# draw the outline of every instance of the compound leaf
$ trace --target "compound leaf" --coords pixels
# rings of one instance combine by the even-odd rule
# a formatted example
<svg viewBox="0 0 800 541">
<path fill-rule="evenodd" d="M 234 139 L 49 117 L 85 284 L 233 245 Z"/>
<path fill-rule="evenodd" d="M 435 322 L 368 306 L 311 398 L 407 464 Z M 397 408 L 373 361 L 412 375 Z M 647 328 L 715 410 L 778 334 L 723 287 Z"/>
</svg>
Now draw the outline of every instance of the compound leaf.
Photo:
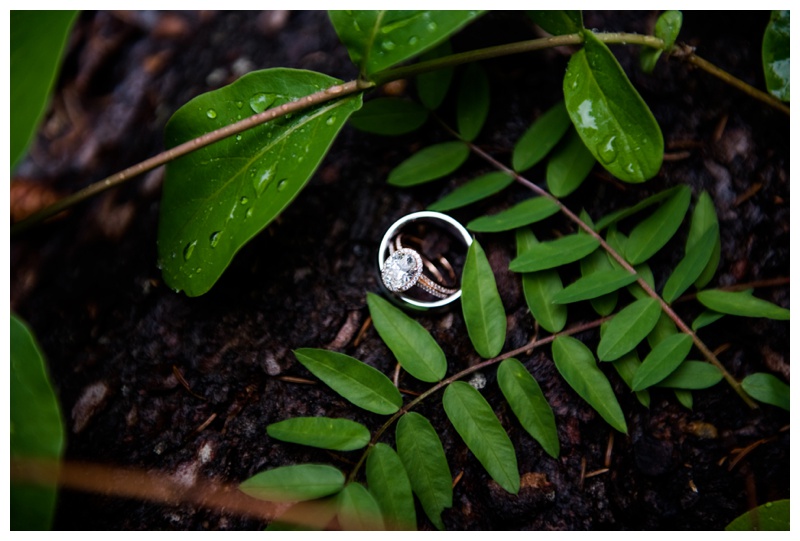
<svg viewBox="0 0 800 541">
<path fill-rule="evenodd" d="M 753 398 L 761 402 L 773 405 L 789 411 L 790 397 L 790 389 L 788 385 L 771 374 L 763 373 L 756 373 L 745 377 L 741 384 L 746 393 Z"/>
<path fill-rule="evenodd" d="M 301 364 L 340 395 L 355 405 L 374 413 L 388 415 L 396 412 L 402 404 L 402 398 L 398 390 L 384 374 L 354 358 L 340 353 L 320 349 L 308 348 L 302 348 L 294 351 L 295 356 Z"/>
<path fill-rule="evenodd" d="M 188 296 L 199 296 L 209 290 L 224 271 L 239 249 L 269 224 L 295 197 L 308 181 L 349 116 L 362 105 L 359 94 L 310 108 L 290 117 L 281 117 L 178 158 L 167 165 L 160 210 L 158 237 L 159 262 L 165 282 L 175 290 L 184 290 Z M 249 73 L 230 85 L 198 96 L 181 107 L 168 122 L 165 132 L 165 146 L 173 147 L 252 115 L 336 85 L 342 81 L 311 71 L 276 68 Z"/>
<path fill-rule="evenodd" d="M 502 361 L 497 372 L 498 384 L 509 405 L 522 426 L 535 440 L 539 442 L 547 453 L 554 458 L 558 458 L 560 449 L 554 415 L 552 410 L 537 382 L 521 362 L 513 358 Z"/>
<path fill-rule="evenodd" d="M 383 135 L 399 135 L 411 132 L 422 126 L 428 118 L 428 111 L 417 103 L 413 101 L 389 97 L 374 99 L 365 103 L 362 108 L 350 116 L 350 124 L 361 131 Z"/>
<path fill-rule="evenodd" d="M 688 334 L 678 333 L 667 337 L 657 344 L 644 360 L 635 375 L 632 384 L 632 390 L 637 391 L 642 390 L 659 382 L 669 375 L 684 361 L 692 346 L 692 339 Z"/>
<path fill-rule="evenodd" d="M 592 353 L 583 343 L 569 336 L 559 336 L 553 341 L 552 348 L 554 362 L 559 372 L 576 393 L 580 396 L 614 428 L 619 431 L 627 434 L 627 426 L 621 409 L 608 380 L 598 367 Z"/>
<path fill-rule="evenodd" d="M 396 426 L 396 443 L 398 455 L 408 475 L 412 490 L 417 496 L 427 516 L 438 529 L 443 530 L 444 525 L 441 519 L 441 511 L 452 506 L 452 478 L 441 442 L 430 422 L 423 416 L 410 411 L 401 417 Z"/>
<path fill-rule="evenodd" d="M 338 469 L 328 465 L 318 464 L 302 464 L 279 467 L 258 473 L 240 484 L 239 489 L 246 494 L 256 499 L 271 501 L 302 501 L 314 499 L 333 494 L 338 492 L 343 488 L 345 479 L 343 473 Z"/>
<path fill-rule="evenodd" d="M 598 271 L 583 277 L 571 284 L 554 296 L 553 302 L 563 304 L 581 301 L 595 298 L 615 291 L 635 281 L 637 276 L 623 269 L 611 269 L 613 270 Z"/>
<path fill-rule="evenodd" d="M 267 428 L 267 433 L 270 437 L 287 442 L 340 451 L 347 451 L 364 448 L 370 440 L 370 432 L 365 426 L 352 420 L 322 417 L 295 417 L 271 424 Z"/>
<path fill-rule="evenodd" d="M 732 292 L 713 289 L 698 292 L 697 298 L 706 307 L 719 313 L 749 317 L 761 317 L 779 320 L 788 320 L 790 316 L 789 310 L 762 299 L 757 298 L 746 292 Z"/>
<path fill-rule="evenodd" d="M 402 367 L 415 378 L 428 382 L 435 382 L 440 380 L 444 377 L 447 367 L 447 363 L 444 353 L 428 331 L 416 321 L 382 298 L 372 293 L 367 293 L 367 302 L 375 329 L 394 355 Z"/>
<path fill-rule="evenodd" d="M 579 187 L 588 176 L 596 162 L 595 157 L 586 147 L 578 133 L 573 128 L 566 137 L 564 143 L 559 146 L 548 161 L 546 171 L 546 180 L 549 191 L 556 197 L 564 197 L 570 194 Z"/>
<path fill-rule="evenodd" d="M 578 233 L 559 238 L 555 240 L 542 242 L 531 247 L 524 253 L 518 256 L 510 262 L 509 269 L 515 272 L 533 272 L 556 267 L 579 260 L 591 253 L 599 246 L 599 242 L 594 238 L 586 234 Z"/>
<path fill-rule="evenodd" d="M 524 133 L 514 146 L 512 158 L 512 164 L 515 171 L 522 172 L 534 166 L 550 152 L 563 137 L 570 125 L 570 120 L 563 101 L 561 101 L 542 114 Z"/>
<path fill-rule="evenodd" d="M 485 358 L 490 358 L 498 355 L 505 342 L 507 324 L 505 310 L 498 292 L 493 272 L 484 251 L 477 240 L 473 240 L 468 250 L 462 276 L 462 308 L 465 324 L 471 341 L 478 354 Z"/>
<path fill-rule="evenodd" d="M 391 171 L 387 180 L 390 185 L 405 187 L 421 184 L 440 178 L 453 172 L 465 162 L 469 154 L 469 147 L 461 141 L 452 141 L 437 144 L 424 148 L 402 162 Z"/>
<path fill-rule="evenodd" d="M 545 197 L 533 197 L 519 203 L 508 209 L 497 214 L 479 217 L 467 224 L 468 229 L 478 232 L 495 232 L 511 230 L 543 220 L 559 211 L 559 206 L 551 200 Z"/>
<path fill-rule="evenodd" d="M 687 185 L 683 185 L 671 196 L 651 215 L 638 224 L 630 233 L 625 250 L 626 259 L 633 265 L 637 265 L 647 260 L 665 245 L 678 230 L 689 206 L 691 197 L 691 190 Z"/>
<path fill-rule="evenodd" d="M 429 206 L 427 210 L 438 211 L 446 211 L 462 207 L 481 200 L 497 193 L 501 191 L 513 183 L 514 179 L 509 175 L 503 172 L 491 172 L 475 178 L 459 187 Z"/>
<path fill-rule="evenodd" d="M 563 88 L 567 110 L 575 127 L 589 150 L 601 164 L 614 176 L 626 182 L 640 183 L 658 174 L 663 159 L 664 143 L 661 131 L 649 108 L 630 82 L 611 51 L 590 30 L 584 30 L 584 47 L 571 56 L 563 84 Z"/>
<path fill-rule="evenodd" d="M 762 59 L 767 89 L 775 97 L 785 102 L 790 101 L 790 10 L 779 11 L 772 11 L 769 23 L 766 28 L 762 44 Z"/>
<path fill-rule="evenodd" d="M 358 483 L 351 482 L 337 495 L 338 507 L 338 520 L 343 530 L 352 531 L 367 531 L 384 530 L 384 525 L 379 504 L 367 488 Z"/>
<path fill-rule="evenodd" d="M 446 388 L 443 398 L 443 405 L 448 418 L 468 447 L 496 482 L 509 493 L 516 494 L 520 487 L 520 479 L 514 447 L 491 407 L 479 392 L 466 382 L 455 381 Z"/>
<path fill-rule="evenodd" d="M 522 273 L 522 279 L 523 293 L 532 315 L 541 327 L 552 333 L 558 332 L 564 328 L 567 316 L 567 306 L 553 303 L 553 297 L 564 288 L 559 274 L 556 269 L 548 269 L 536 272 Z M 539 242 L 529 228 L 519 228 L 516 233 L 517 256 L 521 255 Z"/>
<path fill-rule="evenodd" d="M 386 528 L 390 530 L 416 530 L 416 513 L 411 485 L 407 474 L 402 462 L 397 454 L 391 447 L 383 443 L 378 443 L 368 452 L 366 464 L 366 477 L 370 492 L 378 503 L 384 517 Z"/>
<path fill-rule="evenodd" d="M 489 81 L 485 71 L 479 64 L 473 63 L 466 66 L 462 75 L 457 96 L 457 124 L 459 133 L 464 140 L 471 141 L 480 133 L 488 114 L 490 102 L 490 94 Z"/>
<path fill-rule="evenodd" d="M 635 301 L 615 315 L 609 324 L 598 345 L 598 356 L 601 361 L 612 361 L 619 358 L 633 349 L 646 337 L 655 326 L 658 321 L 661 311 L 658 301 L 652 298 L 644 298 Z"/>
</svg>

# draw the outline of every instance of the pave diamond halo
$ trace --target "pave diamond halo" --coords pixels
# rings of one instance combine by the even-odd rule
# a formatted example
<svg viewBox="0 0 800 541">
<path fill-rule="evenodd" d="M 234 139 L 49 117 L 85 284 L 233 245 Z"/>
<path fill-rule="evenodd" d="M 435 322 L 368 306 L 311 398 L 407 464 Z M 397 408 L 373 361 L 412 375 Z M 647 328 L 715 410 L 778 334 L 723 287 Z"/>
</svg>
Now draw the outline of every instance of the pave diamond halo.
<svg viewBox="0 0 800 541">
<path fill-rule="evenodd" d="M 389 291 L 396 292 L 406 291 L 417 284 L 422 273 L 423 267 L 421 256 L 415 250 L 408 248 L 401 248 L 390 255 L 384 262 L 381 276 L 384 284 Z"/>
</svg>

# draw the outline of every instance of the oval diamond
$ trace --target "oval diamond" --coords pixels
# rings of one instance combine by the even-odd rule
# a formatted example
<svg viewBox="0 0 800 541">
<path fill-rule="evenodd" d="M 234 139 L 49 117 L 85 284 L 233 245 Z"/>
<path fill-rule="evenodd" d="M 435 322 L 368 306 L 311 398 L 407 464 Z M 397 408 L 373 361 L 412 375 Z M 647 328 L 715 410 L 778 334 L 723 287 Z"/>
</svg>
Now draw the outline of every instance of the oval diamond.
<svg viewBox="0 0 800 541">
<path fill-rule="evenodd" d="M 422 272 L 422 263 L 421 256 L 414 250 L 407 248 L 401 248 L 389 256 L 384 263 L 382 273 L 382 279 L 386 287 L 391 291 L 395 292 L 408 290 L 416 284 Z"/>
</svg>

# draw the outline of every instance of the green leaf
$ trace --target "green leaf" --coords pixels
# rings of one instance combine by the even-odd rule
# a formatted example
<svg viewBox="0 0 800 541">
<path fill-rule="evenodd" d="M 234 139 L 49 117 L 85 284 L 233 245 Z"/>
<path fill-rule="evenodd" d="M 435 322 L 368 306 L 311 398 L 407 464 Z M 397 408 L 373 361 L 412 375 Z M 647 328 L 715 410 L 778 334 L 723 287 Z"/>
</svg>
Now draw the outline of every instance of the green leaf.
<svg viewBox="0 0 800 541">
<path fill-rule="evenodd" d="M 661 310 L 658 300 L 651 298 L 644 298 L 634 302 L 616 314 L 610 322 L 605 333 L 602 337 L 598 346 L 598 356 L 601 361 L 612 361 L 619 358 L 636 347 L 650 332 L 655 326 L 659 318 Z"/>
<path fill-rule="evenodd" d="M 343 531 L 365 531 L 384 530 L 384 525 L 379 505 L 372 495 L 363 485 L 350 481 L 337 496 L 338 506 L 338 520 Z"/>
<path fill-rule="evenodd" d="M 184 290 L 190 296 L 201 295 L 210 289 L 242 246 L 263 229 L 291 202 L 308 181 L 350 114 L 361 106 L 361 94 L 316 106 L 288 118 L 282 117 L 178 158 L 167 165 L 160 211 L 158 238 L 159 263 L 166 283 L 175 290 Z M 165 127 L 165 146 L 173 147 L 241 119 L 333 86 L 341 81 L 314 72 L 277 68 L 249 73 L 230 85 L 194 98 L 176 112 Z"/>
<path fill-rule="evenodd" d="M 34 11 L 10 10 L 10 17 L 10 120 L 10 161 L 12 170 L 27 149 L 45 112 L 72 26 L 78 12 L 74 10 L 66 11 Z"/>
<path fill-rule="evenodd" d="M 640 56 L 640 60 L 641 66 L 644 72 L 648 73 L 652 72 L 660 56 L 663 51 L 671 51 L 679 33 L 682 25 L 682 12 L 675 10 L 669 10 L 661 14 L 655 23 L 654 36 L 663 40 L 664 44 L 663 48 L 657 48 L 643 47 Z"/>
<path fill-rule="evenodd" d="M 591 32 L 586 29 L 583 33 L 585 40 L 583 49 L 572 55 L 569 62 L 563 85 L 567 110 L 573 123 L 588 149 L 611 174 L 623 181 L 637 183 L 642 182 L 656 175 L 660 169 L 663 158 L 664 143 L 661 131 L 649 108 L 632 85 L 610 50 Z"/>
<path fill-rule="evenodd" d="M 700 302 L 709 309 L 725 314 L 749 317 L 761 317 L 779 320 L 788 320 L 790 316 L 789 310 L 780 307 L 768 301 L 757 298 L 746 292 L 730 292 L 713 289 L 698 292 L 697 297 Z"/>
<path fill-rule="evenodd" d="M 581 274 L 583 278 L 587 278 L 596 273 L 607 272 L 615 269 L 620 270 L 623 268 L 610 258 L 608 253 L 602 249 L 597 249 L 587 256 L 580 260 L 580 264 Z M 613 291 L 589 300 L 594 310 L 601 316 L 606 316 L 612 313 L 616 306 L 618 299 L 617 291 Z"/>
<path fill-rule="evenodd" d="M 655 292 L 654 278 L 652 271 L 647 263 L 643 263 L 634 267 L 638 276 L 644 280 L 650 287 Z M 645 298 L 650 296 L 638 282 L 634 283 L 627 288 L 630 293 L 637 299 Z"/>
<path fill-rule="evenodd" d="M 491 172 L 480 176 L 460 186 L 439 200 L 428 207 L 428 210 L 443 212 L 462 207 L 481 200 L 497 193 L 501 191 L 513 183 L 514 179 L 506 173 L 497 171 L 499 172 Z"/>
<path fill-rule="evenodd" d="M 378 443 L 368 452 L 366 464 L 366 476 L 370 492 L 378 503 L 384 517 L 386 528 L 390 530 L 416 530 L 416 514 L 411 485 L 407 474 L 402 462 L 399 457 L 391 447 L 382 443 Z"/>
<path fill-rule="evenodd" d="M 555 268 L 541 271 L 522 274 L 522 285 L 525 298 L 532 315 L 541 327 L 552 333 L 561 331 L 565 326 L 567 315 L 567 306 L 553 303 L 552 299 L 563 287 L 559 273 Z M 539 242 L 529 228 L 519 228 L 516 233 L 517 256 L 521 255 Z"/>
<path fill-rule="evenodd" d="M 367 293 L 367 302 L 374 326 L 381 338 L 387 345 L 403 368 L 414 377 L 426 382 L 435 382 L 441 380 L 446 373 L 447 363 L 444 353 L 428 331 L 416 321 L 382 298 L 372 293 Z"/>
<path fill-rule="evenodd" d="M 391 171 L 388 178 L 388 183 L 395 186 L 404 187 L 412 186 L 428 182 L 445 176 L 453 172 L 465 162 L 469 154 L 469 147 L 461 141 L 453 141 L 431 145 L 421 150 L 402 162 Z"/>
<path fill-rule="evenodd" d="M 662 311 L 656 324 L 652 331 L 647 335 L 647 341 L 651 348 L 655 348 L 659 344 L 665 339 L 678 333 L 677 327 L 672 320 L 666 313 Z"/>
<path fill-rule="evenodd" d="M 558 458 L 560 450 L 558 435 L 553 412 L 538 384 L 521 362 L 514 358 L 503 360 L 497 371 L 498 383 L 502 392 L 523 428 L 539 443 L 548 454 L 554 458 Z"/>
<path fill-rule="evenodd" d="M 637 391 L 642 390 L 659 382 L 675 371 L 687 356 L 692 346 L 692 340 L 689 335 L 682 333 L 677 333 L 666 338 L 653 348 L 644 360 L 641 366 L 637 371 L 632 382 L 632 390 Z"/>
<path fill-rule="evenodd" d="M 578 133 L 573 129 L 568 134 L 563 144 L 558 147 L 548 161 L 546 172 L 547 189 L 556 197 L 564 197 L 570 194 L 579 187 L 588 176 L 596 162 L 595 158 L 587 148 Z"/>
<path fill-rule="evenodd" d="M 498 355 L 505 343 L 507 322 L 504 308 L 498 292 L 493 272 L 484 251 L 477 240 L 473 240 L 468 250 L 462 276 L 462 295 L 461 300 L 464 319 L 471 342 L 479 355 L 487 359 Z"/>
<path fill-rule="evenodd" d="M 678 230 L 689 206 L 691 197 L 691 190 L 687 185 L 683 185 L 652 214 L 637 225 L 631 232 L 627 242 L 625 256 L 631 264 L 636 265 L 647 260 L 665 245 Z"/>
<path fill-rule="evenodd" d="M 683 189 L 682 184 L 674 187 L 664 190 L 646 198 L 633 206 L 614 212 L 598 220 L 594 228 L 597 232 L 601 231 L 607 227 L 639 212 L 666 199 L 671 197 L 677 192 Z"/>
<path fill-rule="evenodd" d="M 785 410 L 789 411 L 790 396 L 790 386 L 783 382 L 773 375 L 765 373 L 756 373 L 745 377 L 741 384 L 745 392 L 753 398 L 761 402 L 779 407 Z"/>
<path fill-rule="evenodd" d="M 686 244 L 687 254 L 696 244 L 700 242 L 705 234 L 710 231 L 714 237 L 714 242 L 707 265 L 694 283 L 697 288 L 702 288 L 710 282 L 714 275 L 719 264 L 721 250 L 718 220 L 713 201 L 707 192 L 703 191 L 699 197 L 693 212 Z"/>
<path fill-rule="evenodd" d="M 534 197 L 525 200 L 504 211 L 493 215 L 480 217 L 468 223 L 468 229 L 478 232 L 493 232 L 506 231 L 534 223 L 543 220 L 559 211 L 559 205 L 546 197 Z"/>
<path fill-rule="evenodd" d="M 503 489 L 512 494 L 517 494 L 520 487 L 520 479 L 514 447 L 491 407 L 482 395 L 468 383 L 457 381 L 446 387 L 443 398 L 443 405 L 448 418 L 468 447 L 490 475 Z"/>
<path fill-rule="evenodd" d="M 722 380 L 723 376 L 719 369 L 713 365 L 707 362 L 695 361 L 687 360 L 680 364 L 677 369 L 664 379 L 657 384 L 658 387 L 663 387 L 680 389 L 695 390 L 705 389 L 717 384 Z"/>
<path fill-rule="evenodd" d="M 762 60 L 767 90 L 775 97 L 785 102 L 790 102 L 790 10 L 772 11 L 770 19 L 765 31 L 762 44 Z"/>
<path fill-rule="evenodd" d="M 665 284 L 662 295 L 666 303 L 672 303 L 698 279 L 710 260 L 714 246 L 719 240 L 718 232 L 710 228 L 686 253 L 685 257 L 681 260 Z"/>
<path fill-rule="evenodd" d="M 345 479 L 341 471 L 329 465 L 317 464 L 302 464 L 279 467 L 258 473 L 240 484 L 239 489 L 246 494 L 257 499 L 271 501 L 304 501 L 318 498 L 339 492 L 343 488 Z"/>
<path fill-rule="evenodd" d="M 512 158 L 513 169 L 518 172 L 524 171 L 534 166 L 550 152 L 563 137 L 570 125 L 570 119 L 562 100 L 541 115 L 526 131 L 514 146 Z"/>
<path fill-rule="evenodd" d="M 13 463 L 14 459 L 40 459 L 60 461 L 64 448 L 64 431 L 59 405 L 48 376 L 45 360 L 40 348 L 32 332 L 22 320 L 12 314 L 10 320 L 10 332 L 9 336 L 11 375 L 9 381 L 10 401 L 10 422 L 9 453 Z M 33 484 L 12 481 L 10 485 L 10 530 L 46 530 L 51 528 L 57 496 L 57 478 L 44 466 L 40 472 L 41 483 Z"/>
<path fill-rule="evenodd" d="M 427 11 L 395 10 L 368 10 L 346 11 L 330 10 L 329 15 L 338 36 L 347 49 L 351 59 L 364 75 L 368 76 L 415 56 L 438 44 L 483 13 L 479 11 Z"/>
<path fill-rule="evenodd" d="M 321 349 L 307 348 L 302 348 L 294 351 L 295 356 L 304 367 L 343 397 L 355 405 L 374 413 L 388 415 L 396 412 L 402 404 L 402 399 L 398 390 L 384 374 L 354 358 L 343 354 Z"/>
<path fill-rule="evenodd" d="M 423 105 L 428 109 L 432 111 L 438 108 L 446 96 L 450 85 L 454 69 L 450 67 L 424 72 L 417 76 L 416 83 L 418 96 Z M 420 57 L 420 61 L 426 61 L 448 56 L 452 53 L 452 48 L 449 41 L 444 41 L 439 45 L 426 53 Z"/>
<path fill-rule="evenodd" d="M 346 419 L 319 417 L 295 417 L 271 424 L 267 428 L 267 434 L 271 437 L 283 441 L 326 449 L 341 451 L 349 451 L 365 447 L 370 440 L 370 432 L 366 427 L 359 423 Z"/>
<path fill-rule="evenodd" d="M 465 67 L 461 79 L 457 97 L 457 124 L 459 133 L 464 140 L 471 141 L 480 133 L 488 114 L 490 103 L 490 94 L 489 81 L 484 69 L 478 63 L 471 63 Z"/>
<path fill-rule="evenodd" d="M 786 499 L 766 503 L 744 513 L 735 519 L 725 527 L 726 531 L 790 531 L 790 500 Z"/>
<path fill-rule="evenodd" d="M 396 444 L 398 454 L 408 475 L 413 491 L 417 496 L 427 516 L 438 529 L 443 530 L 444 525 L 441 519 L 441 511 L 452 506 L 452 478 L 441 442 L 430 422 L 424 416 L 410 412 L 401 417 L 396 426 Z"/>
<path fill-rule="evenodd" d="M 690 390 L 680 389 L 674 389 L 674 393 L 679 402 L 687 409 L 692 410 L 693 406 L 693 396 Z"/>
<path fill-rule="evenodd" d="M 698 315 L 692 323 L 692 330 L 695 331 L 712 323 L 716 321 L 724 316 L 724 314 L 711 310 L 706 310 Z"/>
<path fill-rule="evenodd" d="M 636 276 L 623 269 L 614 269 L 592 273 L 579 279 L 554 296 L 553 302 L 563 304 L 581 301 L 595 298 L 614 291 L 631 283 L 636 280 Z"/>
<path fill-rule="evenodd" d="M 365 103 L 363 107 L 350 117 L 350 125 L 362 131 L 383 135 L 398 135 L 411 132 L 421 127 L 426 121 L 428 117 L 428 111 L 417 103 L 413 101 L 397 98 L 377 98 Z"/>
<path fill-rule="evenodd" d="M 641 362 L 636 351 L 632 351 L 611 363 L 617 372 L 629 388 L 632 387 L 632 383 L 636 372 L 641 365 Z M 650 396 L 648 390 L 644 390 L 635 392 L 638 401 L 646 408 L 650 408 Z"/>
<path fill-rule="evenodd" d="M 621 409 L 609 382 L 603 373 L 598 367 L 592 353 L 583 343 L 569 336 L 559 336 L 553 341 L 552 348 L 554 362 L 559 372 L 576 393 L 582 398 L 615 429 L 627 435 L 627 426 Z"/>
<path fill-rule="evenodd" d="M 305 505 L 301 504 L 291 506 L 286 510 L 280 513 L 265 529 L 265 531 L 321 531 L 326 529 L 337 515 L 337 498 L 334 496 L 314 501 L 314 512 L 310 513 Z"/>
<path fill-rule="evenodd" d="M 532 20 L 542 28 L 551 34 L 556 35 L 571 34 L 580 32 L 583 28 L 582 14 L 580 10 L 563 10 L 539 11 L 529 10 L 528 13 Z"/>
<path fill-rule="evenodd" d="M 562 237 L 555 240 L 542 242 L 533 246 L 523 254 L 518 256 L 510 262 L 509 269 L 515 272 L 532 272 L 556 267 L 579 260 L 594 251 L 599 246 L 599 242 L 594 238 L 585 234 L 579 233 Z"/>
</svg>

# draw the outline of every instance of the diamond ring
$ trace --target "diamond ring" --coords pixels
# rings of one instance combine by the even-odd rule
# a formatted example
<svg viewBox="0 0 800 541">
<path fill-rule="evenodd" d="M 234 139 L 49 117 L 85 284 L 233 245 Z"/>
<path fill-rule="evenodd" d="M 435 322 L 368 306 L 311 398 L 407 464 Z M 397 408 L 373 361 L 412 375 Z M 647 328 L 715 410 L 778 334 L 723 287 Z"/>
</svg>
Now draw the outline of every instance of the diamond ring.
<svg viewBox="0 0 800 541">
<path fill-rule="evenodd" d="M 404 244 L 402 240 L 406 231 L 413 226 L 422 227 L 426 224 L 433 225 L 467 247 L 472 243 L 472 237 L 462 225 L 447 215 L 435 212 L 424 211 L 408 215 L 395 222 L 387 231 L 380 245 L 378 262 L 382 283 L 391 295 L 413 308 L 422 310 L 443 306 L 452 302 L 460 297 L 462 290 L 442 284 L 446 280 L 433 262 L 418 251 Z M 437 258 L 439 263 L 451 276 L 455 282 L 455 274 L 450 263 L 443 254 Z M 438 300 L 427 301 L 412 294 L 414 286 Z M 433 278 L 425 274 L 426 268 Z M 421 240 L 417 239 L 421 245 L 425 243 Z"/>
</svg>

